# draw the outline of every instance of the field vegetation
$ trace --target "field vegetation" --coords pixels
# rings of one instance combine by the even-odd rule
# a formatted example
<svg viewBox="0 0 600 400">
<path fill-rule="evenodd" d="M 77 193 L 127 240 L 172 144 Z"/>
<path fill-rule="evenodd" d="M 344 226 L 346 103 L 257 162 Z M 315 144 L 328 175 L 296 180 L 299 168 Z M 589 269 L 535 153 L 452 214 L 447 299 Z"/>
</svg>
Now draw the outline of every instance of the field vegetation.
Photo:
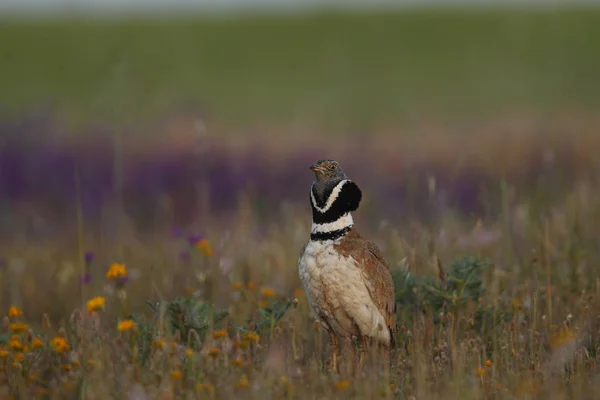
<svg viewBox="0 0 600 400">
<path fill-rule="evenodd" d="M 0 127 L 0 397 L 17 399 L 336 398 L 465 399 L 597 399 L 600 395 L 600 190 L 599 133 L 597 75 L 600 70 L 600 14 L 592 10 L 496 11 L 419 11 L 401 14 L 324 14 L 279 18 L 271 17 L 132 20 L 4 20 L 0 26 L 0 101 L 6 105 Z M 354 218 L 359 231 L 380 245 L 394 277 L 398 310 L 398 332 L 389 370 L 370 348 L 365 368 L 358 372 L 352 343 L 345 343 L 338 375 L 329 372 L 327 338 L 311 314 L 298 278 L 297 259 L 310 231 L 309 164 L 325 156 L 337 159 L 366 195 Z"/>
</svg>

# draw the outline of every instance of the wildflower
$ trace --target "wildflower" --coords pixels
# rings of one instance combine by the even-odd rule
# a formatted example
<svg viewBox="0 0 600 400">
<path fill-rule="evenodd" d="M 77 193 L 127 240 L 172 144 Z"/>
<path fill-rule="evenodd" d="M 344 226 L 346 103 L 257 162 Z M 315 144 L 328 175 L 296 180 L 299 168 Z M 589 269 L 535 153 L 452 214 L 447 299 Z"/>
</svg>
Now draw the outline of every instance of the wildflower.
<svg viewBox="0 0 600 400">
<path fill-rule="evenodd" d="M 250 383 L 247 376 L 244 374 L 241 378 L 237 383 L 236 386 L 241 389 L 244 389 L 249 387 Z"/>
<path fill-rule="evenodd" d="M 166 345 L 166 341 L 163 339 L 157 339 L 153 341 L 153 347 L 160 349 L 164 349 Z"/>
<path fill-rule="evenodd" d="M 178 380 L 182 379 L 182 372 L 179 370 L 175 370 L 171 372 L 171 377 L 174 379 Z"/>
<path fill-rule="evenodd" d="M 208 354 L 212 357 L 214 358 L 220 355 L 221 351 L 219 349 L 212 347 L 214 348 L 210 348 Z"/>
<path fill-rule="evenodd" d="M 93 359 L 89 359 L 87 362 L 87 366 L 90 368 L 96 368 L 101 366 L 101 362 L 98 361 Z"/>
<path fill-rule="evenodd" d="M 294 297 L 299 299 L 300 298 L 304 295 L 304 290 L 301 288 L 295 288 L 293 292 Z"/>
<path fill-rule="evenodd" d="M 197 249 L 201 251 L 204 255 L 208 256 L 212 256 L 213 252 L 212 248 L 208 240 L 204 239 L 199 239 L 194 245 Z"/>
<path fill-rule="evenodd" d="M 258 303 L 258 308 L 263 309 L 267 307 L 268 307 L 269 303 L 268 302 L 264 300 L 260 300 Z"/>
<path fill-rule="evenodd" d="M 20 362 L 23 358 L 24 357 L 23 353 L 17 353 L 14 358 L 14 359 L 16 362 Z"/>
<path fill-rule="evenodd" d="M 31 343 L 31 349 L 34 350 L 39 349 L 37 348 L 41 348 L 45 345 L 44 344 L 41 339 L 37 338 L 34 338 Z"/>
<path fill-rule="evenodd" d="M 9 354 L 9 353 L 6 349 L 2 348 L 0 348 L 0 358 L 7 358 Z"/>
<path fill-rule="evenodd" d="M 91 313 L 99 311 L 104 309 L 105 305 L 105 298 L 103 297 L 98 296 L 93 298 L 88 301 L 86 307 L 88 312 L 92 312 Z"/>
<path fill-rule="evenodd" d="M 214 386 L 209 383 L 199 383 L 196 385 L 196 389 L 201 392 L 203 392 L 210 393 L 214 391 Z"/>
<path fill-rule="evenodd" d="M 122 332 L 123 331 L 128 331 L 134 328 L 135 326 L 135 324 L 133 320 L 129 319 L 128 320 L 124 320 L 118 323 L 117 330 Z"/>
<path fill-rule="evenodd" d="M 50 341 L 50 346 L 52 346 L 57 353 L 61 353 L 70 349 L 70 347 L 64 337 L 57 336 Z"/>
<path fill-rule="evenodd" d="M 335 385 L 334 384 L 336 390 L 341 391 L 348 389 L 350 386 L 350 381 L 348 380 L 343 380 L 336 382 Z"/>
<path fill-rule="evenodd" d="M 276 292 L 274 289 L 270 288 L 264 288 L 262 289 L 261 290 L 261 296 L 268 298 L 275 297 L 277 293 Z"/>
<path fill-rule="evenodd" d="M 235 347 L 239 349 L 243 349 L 248 347 L 249 346 L 249 342 L 246 340 L 242 341 L 240 341 L 235 343 Z"/>
<path fill-rule="evenodd" d="M 252 281 L 249 281 L 247 284 L 247 288 L 250 290 L 252 290 L 256 289 L 256 283 Z"/>
<path fill-rule="evenodd" d="M 554 349 L 563 345 L 575 339 L 575 336 L 572 331 L 567 330 L 563 330 L 561 331 L 553 334 L 550 338 L 550 347 Z"/>
<path fill-rule="evenodd" d="M 15 318 L 20 316 L 23 314 L 21 310 L 14 306 L 9 307 L 8 316 L 10 318 Z"/>
<path fill-rule="evenodd" d="M 212 334 L 212 338 L 216 340 L 217 339 L 223 338 L 223 337 L 227 336 L 227 331 L 223 329 L 222 330 L 218 330 L 213 332 Z"/>
<path fill-rule="evenodd" d="M 94 260 L 95 257 L 93 252 L 89 251 L 84 254 L 84 260 L 86 264 L 91 264 Z"/>
<path fill-rule="evenodd" d="M 233 282 L 231 286 L 234 291 L 240 291 L 243 287 L 242 283 L 238 282 L 235 282 L 234 284 Z"/>
<path fill-rule="evenodd" d="M 22 351 L 24 346 L 23 345 L 19 338 L 20 337 L 13 335 L 15 336 L 12 336 L 8 343 L 9 348 L 10 348 L 15 351 Z"/>
<path fill-rule="evenodd" d="M 191 358 L 194 354 L 194 350 L 190 348 L 189 348 L 185 350 L 186 357 Z"/>
<path fill-rule="evenodd" d="M 486 374 L 486 373 L 485 369 L 484 369 L 480 367 L 481 368 L 477 368 L 475 372 L 477 376 L 482 377 Z"/>
<path fill-rule="evenodd" d="M 64 371 L 68 372 L 72 370 L 72 366 L 69 364 L 65 364 L 64 366 L 63 364 L 63 369 Z"/>
<path fill-rule="evenodd" d="M 488 358 L 485 362 L 485 366 L 487 367 L 491 367 L 493 364 L 493 362 L 489 359 Z"/>
<path fill-rule="evenodd" d="M 245 365 L 245 361 L 242 359 L 238 359 L 240 358 L 236 359 L 230 360 L 230 365 L 236 367 L 242 367 Z"/>
<path fill-rule="evenodd" d="M 121 278 L 126 278 L 128 274 L 126 269 L 125 264 L 123 264 L 113 263 L 110 268 L 108 272 L 106 274 L 106 278 L 110 280 L 113 280 Z"/>
<path fill-rule="evenodd" d="M 257 333 L 253 332 L 248 332 L 244 335 L 244 339 L 257 342 L 259 341 L 260 337 Z"/>
<path fill-rule="evenodd" d="M 21 323 L 13 323 L 11 324 L 10 325 L 10 331 L 17 334 L 27 332 L 27 331 L 29 328 L 27 324 Z"/>
<path fill-rule="evenodd" d="M 91 274 L 86 272 L 86 273 L 80 276 L 79 279 L 79 283 L 85 285 L 90 284 L 92 279 Z"/>
</svg>

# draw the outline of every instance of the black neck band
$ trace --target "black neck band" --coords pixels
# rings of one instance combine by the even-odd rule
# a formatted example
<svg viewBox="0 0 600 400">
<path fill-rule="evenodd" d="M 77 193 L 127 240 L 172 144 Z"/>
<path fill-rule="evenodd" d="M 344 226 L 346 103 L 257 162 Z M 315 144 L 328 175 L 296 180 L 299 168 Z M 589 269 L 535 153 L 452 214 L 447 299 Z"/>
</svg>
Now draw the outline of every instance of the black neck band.
<svg viewBox="0 0 600 400">
<path fill-rule="evenodd" d="M 349 226 L 342 229 L 326 232 L 319 232 L 311 233 L 310 238 L 313 241 L 318 241 L 335 240 L 347 234 L 352 228 L 352 226 Z"/>
</svg>

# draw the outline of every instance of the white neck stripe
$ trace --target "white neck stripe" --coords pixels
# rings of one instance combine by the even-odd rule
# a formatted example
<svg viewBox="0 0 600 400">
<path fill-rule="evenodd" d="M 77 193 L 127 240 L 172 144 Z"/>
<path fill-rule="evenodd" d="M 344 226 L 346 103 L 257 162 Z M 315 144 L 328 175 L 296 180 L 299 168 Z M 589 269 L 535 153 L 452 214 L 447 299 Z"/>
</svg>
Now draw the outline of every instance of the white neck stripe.
<svg viewBox="0 0 600 400">
<path fill-rule="evenodd" d="M 346 179 L 341 181 L 335 186 L 327 200 L 327 201 L 323 208 L 319 207 L 316 202 L 311 185 L 311 197 L 312 205 L 321 213 L 326 213 L 332 206 L 335 201 L 339 195 L 344 184 L 350 181 Z"/>
<path fill-rule="evenodd" d="M 350 213 L 347 213 L 342 216 L 333 222 L 317 224 L 313 222 L 311 230 L 311 233 L 326 233 L 341 230 L 345 228 L 352 227 L 353 225 L 353 219 Z"/>
</svg>

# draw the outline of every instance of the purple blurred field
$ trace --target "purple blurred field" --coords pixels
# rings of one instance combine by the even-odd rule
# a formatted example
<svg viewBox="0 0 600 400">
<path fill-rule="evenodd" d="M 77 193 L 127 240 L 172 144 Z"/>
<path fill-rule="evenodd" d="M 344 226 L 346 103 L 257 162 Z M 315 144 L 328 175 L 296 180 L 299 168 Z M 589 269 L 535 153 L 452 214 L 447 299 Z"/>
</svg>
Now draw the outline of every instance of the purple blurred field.
<svg viewBox="0 0 600 400">
<path fill-rule="evenodd" d="M 287 142 L 285 138 L 259 139 L 236 146 L 235 141 L 181 134 L 164 128 L 159 141 L 149 137 L 142 142 L 124 139 L 121 148 L 122 166 L 109 130 L 77 132 L 78 141 L 66 140 L 60 124 L 48 115 L 38 114 L 19 119 L 4 118 L 0 123 L 0 147 L 1 234 L 9 238 L 16 230 L 15 218 L 37 215 L 43 217 L 46 235 L 67 228 L 75 221 L 77 205 L 76 168 L 79 174 L 81 202 L 86 226 L 96 226 L 106 215 L 106 206 L 119 204 L 118 179 L 122 179 L 124 210 L 140 231 L 157 228 L 156 216 L 166 209 L 170 210 L 171 224 L 184 228 L 192 222 L 215 218 L 224 218 L 238 208 L 240 195 L 248 196 L 260 218 L 275 217 L 281 202 L 299 203 L 308 209 L 307 188 L 312 179 L 308 166 L 316 159 L 334 157 L 340 160 L 347 173 L 362 186 L 366 193 L 365 216 L 377 206 L 376 217 L 397 221 L 415 218 L 428 221 L 442 210 L 454 210 L 466 216 L 494 216 L 500 211 L 500 180 L 504 177 L 521 194 L 541 193 L 541 200 L 550 203 L 581 177 L 595 182 L 599 168 L 593 149 L 599 139 L 591 131 L 573 123 L 512 126 L 490 125 L 490 133 L 478 135 L 480 128 L 473 128 L 474 134 L 465 131 L 463 139 L 455 134 L 432 134 L 419 141 L 397 135 L 372 135 L 374 146 L 369 146 L 369 139 L 337 141 L 336 137 L 301 146 Z M 435 199 L 430 196 L 430 177 L 435 177 Z"/>
</svg>

